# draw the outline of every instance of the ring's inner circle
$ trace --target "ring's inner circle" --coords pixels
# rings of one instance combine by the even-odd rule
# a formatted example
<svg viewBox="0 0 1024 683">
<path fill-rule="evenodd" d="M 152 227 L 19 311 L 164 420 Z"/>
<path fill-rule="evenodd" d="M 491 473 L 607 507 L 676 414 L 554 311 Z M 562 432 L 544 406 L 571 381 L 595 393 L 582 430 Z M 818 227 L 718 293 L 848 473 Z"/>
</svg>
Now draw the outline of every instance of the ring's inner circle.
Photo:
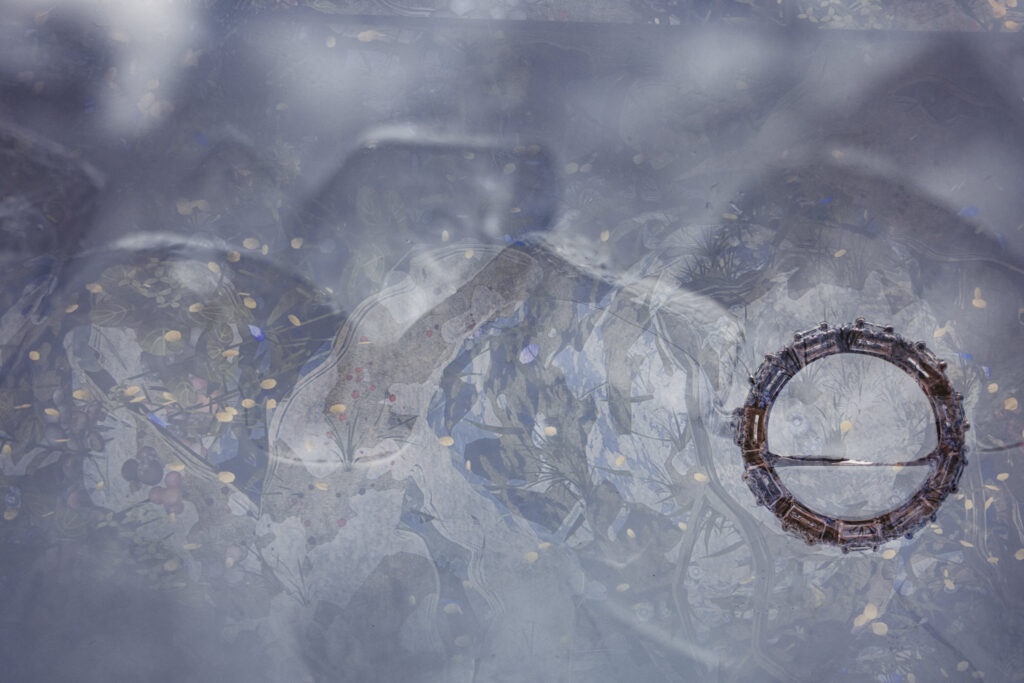
<svg viewBox="0 0 1024 683">
<path fill-rule="evenodd" d="M 781 391 L 770 412 L 767 434 L 769 451 L 786 458 L 775 465 L 780 479 L 797 499 L 821 514 L 848 519 L 864 519 L 897 508 L 922 486 L 930 470 L 929 466 L 908 464 L 930 453 L 937 445 L 935 419 L 926 395 L 911 377 L 891 363 L 865 355 L 847 353 L 825 357 L 800 370 Z M 829 457 L 830 463 L 799 464 L 797 457 Z"/>
</svg>

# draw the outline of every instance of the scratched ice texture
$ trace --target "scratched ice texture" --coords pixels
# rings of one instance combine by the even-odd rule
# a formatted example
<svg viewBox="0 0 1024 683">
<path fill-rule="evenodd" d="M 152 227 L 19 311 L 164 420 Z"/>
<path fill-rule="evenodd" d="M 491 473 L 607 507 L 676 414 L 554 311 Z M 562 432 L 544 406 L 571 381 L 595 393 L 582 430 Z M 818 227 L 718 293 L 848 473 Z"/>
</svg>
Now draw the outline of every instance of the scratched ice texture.
<svg viewBox="0 0 1024 683">
<path fill-rule="evenodd" d="M 1024 45 L 1017 34 L 1024 12 L 1014 0 L 927 2 L 428 0 L 41 3 L 13 0 L 0 11 L 0 661 L 3 681 L 916 681 L 1024 679 L 1022 414 L 1024 317 Z M 747 489 L 730 421 L 762 359 L 819 322 L 848 323 L 860 316 L 924 343 L 942 359 L 968 413 L 968 465 L 957 492 L 915 537 L 847 554 L 788 535 Z M 936 437 L 928 402 L 911 378 L 880 360 L 839 355 L 803 369 L 778 397 L 767 436 L 775 453 L 898 464 L 931 451 Z M 927 467 L 787 467 L 782 477 L 798 499 L 824 514 L 860 518 L 897 507 L 919 487 Z"/>
</svg>

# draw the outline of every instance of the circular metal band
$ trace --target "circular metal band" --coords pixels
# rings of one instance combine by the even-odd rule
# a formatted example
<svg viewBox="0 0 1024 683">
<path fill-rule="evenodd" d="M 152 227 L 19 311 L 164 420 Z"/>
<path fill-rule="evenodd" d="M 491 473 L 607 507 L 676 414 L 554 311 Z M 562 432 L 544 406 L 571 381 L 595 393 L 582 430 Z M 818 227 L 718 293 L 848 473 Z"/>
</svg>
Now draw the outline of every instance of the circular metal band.
<svg viewBox="0 0 1024 683">
<path fill-rule="evenodd" d="M 954 391 L 944 371 L 946 364 L 929 351 L 923 342 L 913 343 L 896 334 L 892 327 L 866 323 L 862 317 L 853 324 L 831 329 L 826 322 L 813 329 L 794 335 L 794 342 L 776 354 L 768 355 L 754 376 L 750 377 L 751 389 L 743 407 L 735 411 L 735 439 L 742 451 L 745 467 L 744 478 L 760 504 L 772 511 L 781 521 L 783 529 L 798 535 L 809 544 L 822 543 L 836 545 L 846 552 L 852 549 L 876 549 L 879 545 L 902 536 L 911 537 L 914 532 L 934 517 L 943 500 L 957 489 L 958 481 L 966 464 L 965 431 L 970 427 L 965 419 L 961 395 Z M 769 452 L 767 441 L 768 422 L 773 404 L 783 388 L 796 373 L 815 360 L 842 353 L 854 353 L 872 356 L 896 365 L 912 377 L 926 394 L 934 416 L 939 444 L 930 454 L 908 464 L 931 466 L 931 473 L 922 486 L 900 507 L 867 519 L 845 519 L 829 517 L 812 510 L 794 497 L 781 481 L 775 466 L 781 460 L 794 460 Z M 834 458 L 806 458 L 808 464 L 837 464 Z"/>
</svg>

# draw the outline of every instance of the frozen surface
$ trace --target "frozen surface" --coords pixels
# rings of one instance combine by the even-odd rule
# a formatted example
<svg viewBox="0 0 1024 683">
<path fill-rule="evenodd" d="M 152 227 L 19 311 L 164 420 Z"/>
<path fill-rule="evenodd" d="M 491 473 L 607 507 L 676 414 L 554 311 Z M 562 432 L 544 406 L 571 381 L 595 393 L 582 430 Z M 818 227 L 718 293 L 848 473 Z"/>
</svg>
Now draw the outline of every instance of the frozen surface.
<svg viewBox="0 0 1024 683">
<path fill-rule="evenodd" d="M 445 4 L 223 3 L 57 4 L 48 11 L 17 1 L 0 17 L 0 506 L 0 667 L 10 681 L 844 681 L 1018 680 L 1024 676 L 1022 473 L 1024 206 L 1024 61 L 1016 3 L 735 3 L 466 3 Z M 752 501 L 729 420 L 746 395 L 748 374 L 800 329 L 863 317 L 928 343 L 965 399 L 970 462 L 959 487 L 924 532 L 863 554 L 801 544 Z M 838 356 L 806 368 L 778 398 L 768 436 L 774 451 L 898 462 L 931 450 L 936 438 L 925 398 L 910 379 L 880 361 Z M 827 514 L 869 515 L 905 500 L 924 473 L 891 467 L 786 469 L 794 493 Z M 993 30 L 995 34 L 815 31 L 811 25 Z"/>
</svg>

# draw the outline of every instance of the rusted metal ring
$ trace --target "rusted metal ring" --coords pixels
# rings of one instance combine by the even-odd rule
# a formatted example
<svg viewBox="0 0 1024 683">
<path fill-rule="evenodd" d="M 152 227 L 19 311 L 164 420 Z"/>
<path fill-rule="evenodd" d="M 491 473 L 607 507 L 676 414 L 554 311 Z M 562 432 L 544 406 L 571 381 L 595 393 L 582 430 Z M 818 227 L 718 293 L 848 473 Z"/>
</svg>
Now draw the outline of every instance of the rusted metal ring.
<svg viewBox="0 0 1024 683">
<path fill-rule="evenodd" d="M 742 451 L 745 467 L 744 478 L 760 504 L 772 511 L 781 521 L 783 529 L 801 537 L 809 544 L 821 543 L 839 546 L 845 552 L 854 549 L 876 549 L 879 545 L 902 536 L 911 538 L 914 532 L 934 518 L 940 505 L 949 494 L 957 491 L 958 482 L 966 463 L 965 433 L 969 426 L 965 419 L 961 395 L 954 390 L 944 371 L 946 363 L 940 360 L 921 342 L 913 343 L 896 334 L 891 326 L 874 325 L 859 317 L 854 324 L 833 328 L 826 323 L 794 335 L 794 342 L 776 354 L 766 356 L 764 362 L 750 379 L 751 391 L 743 407 L 735 411 L 735 439 Z M 840 519 L 818 513 L 797 500 L 783 484 L 774 466 L 781 456 L 769 452 L 767 441 L 768 422 L 773 404 L 783 388 L 796 373 L 813 361 L 840 353 L 855 353 L 879 358 L 899 367 L 916 381 L 927 397 L 935 419 L 938 444 L 932 452 L 912 464 L 931 466 L 931 474 L 907 502 L 892 510 L 867 519 Z"/>
</svg>

